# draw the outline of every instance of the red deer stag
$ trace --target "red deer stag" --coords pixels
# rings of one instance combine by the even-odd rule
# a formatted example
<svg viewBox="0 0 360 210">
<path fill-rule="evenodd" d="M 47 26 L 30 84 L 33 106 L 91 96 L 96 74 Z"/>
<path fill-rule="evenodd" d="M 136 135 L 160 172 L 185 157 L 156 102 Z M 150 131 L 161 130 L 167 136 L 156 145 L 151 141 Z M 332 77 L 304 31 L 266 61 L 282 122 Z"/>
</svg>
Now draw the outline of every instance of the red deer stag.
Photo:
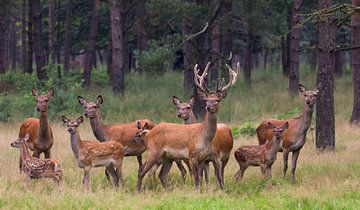
<svg viewBox="0 0 360 210">
<path fill-rule="evenodd" d="M 234 156 L 238 163 L 240 168 L 235 176 L 237 181 L 241 180 L 247 167 L 251 165 L 252 166 L 260 166 L 263 175 L 267 178 L 271 178 L 271 168 L 276 159 L 277 152 L 278 152 L 280 147 L 282 135 L 284 131 L 288 128 L 289 124 L 288 122 L 284 123 L 281 127 L 277 127 L 270 122 L 268 122 L 268 126 L 267 128 L 272 130 L 274 135 L 273 139 L 265 144 L 261 145 L 242 146 L 235 151 Z"/>
<path fill-rule="evenodd" d="M 145 142 L 148 152 L 147 160 L 140 170 L 138 177 L 137 189 L 140 193 L 143 178 L 150 169 L 155 165 L 163 164 L 160 172 L 159 177 L 164 188 L 167 188 L 167 177 L 173 160 L 190 160 L 195 181 L 196 188 L 200 188 L 200 174 L 203 169 L 204 162 L 209 159 L 214 161 L 215 170 L 217 171 L 217 180 L 220 185 L 221 189 L 224 189 L 221 176 L 219 160 L 212 154 L 212 141 L 217 129 L 217 115 L 219 108 L 219 104 L 226 96 L 228 88 L 236 82 L 238 72 L 233 71 L 228 65 L 230 81 L 225 87 L 223 80 L 217 87 L 215 91 L 210 91 L 204 81 L 206 75 L 210 65 L 210 61 L 206 66 L 202 75 L 198 76 L 199 70 L 196 64 L 194 68 L 195 84 L 198 88 L 199 94 L 202 99 L 206 101 L 206 115 L 204 121 L 201 123 L 187 124 L 189 125 L 170 123 L 161 123 L 156 126 L 146 135 Z M 236 69 L 239 70 L 239 63 Z"/>
<path fill-rule="evenodd" d="M 36 98 L 37 102 L 37 106 L 36 110 L 41 113 L 39 119 L 35 118 L 28 118 L 22 123 L 20 127 L 19 138 L 23 138 L 28 132 L 30 135 L 29 139 L 27 142 L 29 149 L 33 151 L 33 156 L 39 158 L 41 153 L 44 153 L 45 158 L 50 158 L 51 153 L 50 151 L 53 144 L 53 135 L 51 127 L 48 118 L 48 103 L 51 98 L 54 94 L 54 90 L 51 88 L 46 95 L 40 95 L 37 89 L 32 88 L 32 95 Z"/>
<path fill-rule="evenodd" d="M 27 187 L 31 179 L 48 178 L 52 178 L 59 188 L 62 177 L 62 172 L 60 168 L 60 163 L 57 159 L 49 158 L 44 160 L 34 157 L 29 154 L 28 147 L 26 142 L 30 139 L 30 135 L 27 134 L 23 137 L 18 139 L 11 144 L 12 147 L 15 147 L 20 149 L 21 170 L 25 173 L 26 176 L 24 181 Z"/>
<path fill-rule="evenodd" d="M 224 170 L 226 166 L 230 156 L 231 151 L 233 147 L 233 139 L 230 128 L 227 124 L 218 123 L 216 132 L 214 138 L 212 142 L 212 148 L 213 154 L 221 163 L 221 169 L 222 181 L 224 185 Z M 196 123 L 197 121 L 193 112 L 194 99 L 193 95 L 188 102 L 181 102 L 181 100 L 174 96 L 172 99 L 178 110 L 177 115 L 178 117 L 184 120 L 184 124 L 189 124 Z M 209 181 L 209 162 L 207 161 L 204 166 L 205 179 L 207 184 Z"/>
<path fill-rule="evenodd" d="M 66 124 L 68 128 L 68 132 L 70 133 L 71 147 L 77 161 L 78 166 L 84 169 L 83 185 L 88 186 L 89 184 L 90 174 L 90 169 L 93 167 L 106 167 L 107 172 L 109 173 L 112 178 L 113 185 L 118 186 L 119 182 L 123 185 L 122 170 L 122 162 L 124 155 L 124 149 L 122 145 L 116 141 L 108 140 L 110 141 L 102 142 L 90 141 L 82 140 L 78 130 L 78 126 L 84 121 L 82 116 L 75 120 L 71 120 L 64 116 L 62 116 L 62 121 Z"/>
<path fill-rule="evenodd" d="M 266 140 L 273 138 L 273 132 L 267 128 L 268 121 L 276 126 L 280 126 L 287 121 L 289 122 L 289 129 L 286 130 L 283 135 L 283 139 L 280 150 L 283 154 L 284 167 L 283 172 L 284 178 L 288 168 L 288 158 L 289 152 L 292 152 L 292 167 L 291 171 L 292 175 L 292 182 L 295 182 L 295 173 L 297 162 L 298 157 L 301 149 L 306 141 L 306 133 L 310 126 L 315 103 L 317 95 L 319 91 L 321 85 L 319 84 L 316 89 L 311 90 L 307 90 L 303 85 L 299 84 L 299 91 L 304 94 L 305 102 L 305 107 L 303 113 L 298 117 L 285 120 L 268 119 L 261 122 L 256 131 L 259 143 L 261 145 L 266 143 Z"/>
</svg>

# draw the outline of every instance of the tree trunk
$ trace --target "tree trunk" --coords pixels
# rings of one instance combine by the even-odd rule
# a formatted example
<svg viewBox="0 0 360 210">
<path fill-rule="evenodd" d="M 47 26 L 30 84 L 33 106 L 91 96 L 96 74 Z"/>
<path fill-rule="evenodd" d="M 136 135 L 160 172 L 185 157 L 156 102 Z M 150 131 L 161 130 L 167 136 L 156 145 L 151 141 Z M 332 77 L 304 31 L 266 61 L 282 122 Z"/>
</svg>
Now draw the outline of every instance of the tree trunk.
<svg viewBox="0 0 360 210">
<path fill-rule="evenodd" d="M 281 36 L 281 54 L 282 68 L 282 72 L 283 76 L 288 76 L 288 60 L 287 56 L 288 58 L 287 49 L 288 49 L 287 46 L 287 36 Z"/>
<path fill-rule="evenodd" d="M 33 50 L 34 52 L 33 45 L 33 23 L 32 16 L 31 1 L 28 1 L 29 6 L 28 7 L 28 12 L 27 31 L 27 41 L 28 39 L 27 48 L 27 60 L 26 73 L 31 74 L 33 73 Z"/>
<path fill-rule="evenodd" d="M 191 68 L 192 63 L 192 59 L 191 59 L 193 55 L 192 51 L 192 47 L 190 42 L 185 42 L 182 46 L 183 55 L 184 65 L 183 63 L 184 73 L 184 82 L 183 84 L 184 88 L 186 91 L 187 92 L 193 89 L 194 85 L 194 76 L 192 66 Z M 182 24 L 182 34 L 186 35 L 191 33 L 191 27 L 187 21 L 183 21 Z"/>
<path fill-rule="evenodd" d="M 244 61 L 244 75 L 245 85 L 250 86 L 251 86 L 251 80 L 252 62 L 252 57 L 253 45 L 254 37 L 252 23 L 251 17 L 252 19 L 253 2 L 250 0 L 245 0 L 245 19 L 247 32 L 246 35 L 246 43 Z"/>
<path fill-rule="evenodd" d="M 137 38 L 137 42 L 138 48 L 140 53 L 143 53 L 146 49 L 147 51 L 148 45 L 147 31 L 146 24 L 146 4 L 145 0 L 139 0 L 138 5 L 138 12 L 137 10 L 138 16 L 138 25 Z M 140 62 L 139 61 L 138 71 L 141 73 L 143 73 L 145 69 L 144 64 Z"/>
<path fill-rule="evenodd" d="M 13 70 L 13 72 L 16 68 L 17 58 L 17 39 L 18 39 L 16 31 L 17 31 L 16 20 L 15 16 L 16 14 L 16 8 L 12 7 L 14 8 L 11 8 L 11 17 L 10 30 L 8 34 L 9 36 L 9 60 L 11 63 L 11 70 Z"/>
<path fill-rule="evenodd" d="M 353 80 L 354 94 L 354 102 L 352 114 L 350 122 L 353 124 L 360 125 L 360 50 L 358 47 L 357 49 L 353 49 L 351 52 L 351 64 Z M 351 23 L 351 46 L 359 46 L 360 44 L 360 14 L 355 12 L 352 16 Z M 357 7 L 359 7 L 360 5 L 360 0 L 352 0 L 352 4 Z"/>
<path fill-rule="evenodd" d="M 65 44 L 64 57 L 64 73 L 68 72 L 70 68 L 70 60 L 71 46 L 71 42 L 72 20 L 72 0 L 68 0 L 67 3 L 66 23 L 65 37 L 65 41 L 64 46 Z"/>
<path fill-rule="evenodd" d="M 5 1 L 0 1 L 0 8 L 1 6 L 0 15 L 0 32 L 1 30 L 0 37 L 0 73 L 5 73 L 7 68 L 7 54 L 6 39 L 8 26 L 10 21 L 10 15 L 8 12 L 10 8 L 9 7 L 10 1 L 7 1 L 3 0 Z"/>
<path fill-rule="evenodd" d="M 289 92 L 294 95 L 298 94 L 299 74 L 299 47 L 300 29 L 298 28 L 294 28 L 295 25 L 299 22 L 299 18 L 298 13 L 299 15 L 301 5 L 303 0 L 294 0 L 291 6 L 290 17 L 290 23 L 292 31 L 289 34 L 290 41 L 289 42 L 290 46 L 289 47 L 290 51 L 289 58 L 290 63 L 289 64 Z"/>
<path fill-rule="evenodd" d="M 93 8 L 91 22 L 91 27 L 89 37 L 88 46 L 85 55 L 84 74 L 84 84 L 85 86 L 89 86 L 91 81 L 92 59 L 94 50 L 95 52 L 95 44 L 97 32 L 98 20 L 99 8 L 100 0 L 94 0 L 93 3 Z"/>
<path fill-rule="evenodd" d="M 21 29 L 21 45 L 22 63 L 22 67 L 23 73 L 26 73 L 27 67 L 26 69 L 27 59 L 27 49 L 26 32 L 26 21 L 27 23 L 26 16 L 27 7 L 26 4 L 26 0 L 22 0 L 22 8 Z"/>
<path fill-rule="evenodd" d="M 337 51 L 335 54 L 335 76 L 338 78 L 342 77 L 344 72 L 345 60 L 345 52 L 343 51 Z M 352 46 L 354 46 L 353 44 Z"/>
<path fill-rule="evenodd" d="M 320 23 L 319 24 L 319 63 L 317 75 L 317 84 L 322 84 L 317 97 L 316 110 L 316 148 L 322 150 L 335 150 L 335 127 L 334 104 L 334 78 L 335 56 L 333 52 L 335 45 L 335 36 L 336 28 L 333 22 L 333 17 L 330 18 Z M 333 0 L 319 0 L 319 9 L 327 8 L 333 5 Z"/>
<path fill-rule="evenodd" d="M 112 46 L 112 76 L 113 80 L 112 87 L 114 94 L 123 94 L 125 88 L 124 79 L 125 73 L 124 64 L 125 66 L 124 55 L 125 52 L 124 47 L 124 33 L 125 25 L 123 19 L 123 15 L 121 14 L 124 10 L 124 6 L 126 0 L 120 1 L 114 0 L 112 1 L 111 18 L 111 24 Z"/>
<path fill-rule="evenodd" d="M 49 32 L 48 37 L 49 35 L 48 41 L 49 49 L 49 53 L 51 60 L 52 63 L 54 63 L 56 58 L 55 49 L 54 51 L 55 29 L 55 0 L 49 0 L 48 4 L 49 10 L 48 9 L 49 15 L 48 13 L 49 28 Z"/>
<path fill-rule="evenodd" d="M 48 78 L 44 69 L 45 63 L 45 57 L 43 44 L 42 31 L 42 9 L 40 0 L 33 0 L 28 2 L 30 2 L 30 7 L 32 11 L 32 18 L 34 26 L 33 25 L 34 39 L 34 47 L 35 57 L 37 76 L 38 80 L 44 80 Z"/>
<path fill-rule="evenodd" d="M 217 81 L 218 79 L 218 70 L 220 58 L 219 56 L 220 54 L 220 27 L 218 23 L 214 23 L 214 25 L 211 30 L 210 32 L 210 36 L 211 56 L 210 60 L 212 61 L 212 64 L 210 68 L 210 80 L 213 81 Z"/>
<path fill-rule="evenodd" d="M 233 22 L 233 17 L 230 15 L 228 15 L 232 13 L 232 1 L 225 1 L 224 3 L 222 13 L 223 11 L 223 16 L 224 16 L 228 17 L 224 20 L 224 23 L 220 25 L 222 28 L 222 42 L 221 40 L 222 56 L 228 58 L 229 58 L 232 53 L 233 43 L 233 25 L 232 20 Z M 224 66 L 226 63 L 230 65 L 232 64 L 232 59 L 235 63 L 240 62 L 239 60 L 235 60 L 234 56 L 231 60 L 225 60 Z M 226 78 L 228 76 L 226 75 L 221 75 L 221 76 Z M 228 71 L 223 71 L 226 72 Z"/>
<path fill-rule="evenodd" d="M 111 32 L 110 34 L 108 44 L 106 52 L 107 66 L 107 72 L 109 79 L 109 83 L 112 84 L 113 84 L 112 67 L 112 47 Z"/>
<path fill-rule="evenodd" d="M 267 68 L 268 54 L 269 49 L 268 48 L 264 48 L 264 49 L 263 53 L 264 51 L 263 62 L 264 70 L 268 69 Z"/>
</svg>

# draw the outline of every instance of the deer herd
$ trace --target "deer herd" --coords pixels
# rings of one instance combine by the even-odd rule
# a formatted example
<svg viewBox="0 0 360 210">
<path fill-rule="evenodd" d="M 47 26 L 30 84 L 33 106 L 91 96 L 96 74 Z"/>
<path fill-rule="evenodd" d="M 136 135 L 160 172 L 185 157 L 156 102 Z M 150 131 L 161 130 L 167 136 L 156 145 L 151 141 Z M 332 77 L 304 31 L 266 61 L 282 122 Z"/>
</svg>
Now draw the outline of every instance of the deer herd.
<svg viewBox="0 0 360 210">
<path fill-rule="evenodd" d="M 225 85 L 224 79 L 216 85 L 215 89 L 210 89 L 205 81 L 210 65 L 210 61 L 201 74 L 198 65 L 194 65 L 194 83 L 198 90 L 199 97 L 205 101 L 206 114 L 203 120 L 196 119 L 193 109 L 195 99 L 192 96 L 186 104 L 173 95 L 172 99 L 177 109 L 177 116 L 183 120 L 183 124 L 161 122 L 157 124 L 147 119 L 142 119 L 132 123 L 107 125 L 102 122 L 100 111 L 103 99 L 100 94 L 93 103 L 78 95 L 78 103 L 85 108 L 85 117 L 89 119 L 94 136 L 99 141 L 83 140 L 80 135 L 79 127 L 84 121 L 83 115 L 72 120 L 63 115 L 62 119 L 70 135 L 70 144 L 78 166 L 84 170 L 83 185 L 87 187 L 90 181 L 90 171 L 92 167 L 105 167 L 105 173 L 108 180 L 115 186 L 124 185 L 122 170 L 122 161 L 125 156 L 136 156 L 139 165 L 138 172 L 137 190 L 140 192 L 142 188 L 142 182 L 146 174 L 155 177 L 156 170 L 160 166 L 159 178 L 164 188 L 168 188 L 168 175 L 174 160 L 181 173 L 181 177 L 185 180 L 187 171 L 183 163 L 185 163 L 194 180 L 196 189 L 200 188 L 204 176 L 205 183 L 209 184 L 209 167 L 210 161 L 214 167 L 215 177 L 221 189 L 224 190 L 224 172 L 233 147 L 233 138 L 230 127 L 228 125 L 217 122 L 220 103 L 227 95 L 228 88 L 235 84 L 240 68 L 238 63 L 235 71 L 228 65 L 229 82 Z M 260 166 L 261 171 L 265 178 L 271 178 L 271 168 L 276 158 L 278 152 L 282 152 L 283 156 L 284 177 L 288 168 L 288 155 L 292 151 L 292 181 L 295 182 L 295 171 L 300 151 L 306 140 L 306 133 L 310 126 L 314 106 L 320 87 L 310 90 L 299 84 L 299 90 L 305 98 L 305 106 L 304 111 L 299 117 L 283 120 L 267 119 L 260 123 L 256 131 L 259 145 L 249 145 L 240 147 L 233 153 L 240 168 L 235 175 L 236 180 L 241 180 L 248 166 Z M 54 94 L 54 90 L 50 89 L 46 95 L 41 95 L 34 87 L 31 91 L 37 102 L 36 109 L 40 114 L 39 118 L 26 118 L 20 126 L 19 138 L 10 145 L 20 149 L 20 158 L 19 163 L 20 171 L 26 175 L 24 183 L 28 185 L 30 179 L 47 178 L 52 178 L 57 185 L 61 186 L 62 170 L 59 161 L 51 157 L 51 150 L 54 141 L 51 127 L 48 117 L 48 103 Z M 146 161 L 142 162 L 142 153 L 147 152 Z M 41 152 L 45 154 L 45 159 L 40 159 Z M 34 152 L 31 157 L 28 149 Z"/>
</svg>

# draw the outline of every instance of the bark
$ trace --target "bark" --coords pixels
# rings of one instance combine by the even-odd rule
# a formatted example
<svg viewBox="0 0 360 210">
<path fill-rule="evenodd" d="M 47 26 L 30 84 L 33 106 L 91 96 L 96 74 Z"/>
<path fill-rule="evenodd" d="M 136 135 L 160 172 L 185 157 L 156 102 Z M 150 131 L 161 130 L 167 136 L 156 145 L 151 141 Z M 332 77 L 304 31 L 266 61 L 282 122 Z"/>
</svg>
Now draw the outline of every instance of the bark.
<svg viewBox="0 0 360 210">
<path fill-rule="evenodd" d="M 16 31 L 17 30 L 16 23 L 15 14 L 16 16 L 16 10 L 17 9 L 13 8 L 11 10 L 12 15 L 11 16 L 10 30 L 8 34 L 9 36 L 9 60 L 11 64 L 11 70 L 15 70 L 16 69 L 17 57 L 17 39 L 18 39 Z"/>
<path fill-rule="evenodd" d="M 2 1 L 1 0 L 0 5 L 2 8 L 0 11 L 0 32 L 1 30 L 0 37 L 0 73 L 5 73 L 7 68 L 7 50 L 6 41 L 7 31 L 9 23 L 9 16 L 8 11 L 5 7 L 11 2 L 7 1 Z"/>
<path fill-rule="evenodd" d="M 112 76 L 113 80 L 112 87 L 114 94 L 122 94 L 125 88 L 124 79 L 125 73 L 124 64 L 125 66 L 124 55 L 125 52 L 124 47 L 124 31 L 125 27 L 122 13 L 124 10 L 124 4 L 126 0 L 120 1 L 114 0 L 112 1 L 111 18 L 111 25 L 112 47 Z"/>
<path fill-rule="evenodd" d="M 99 8 L 100 0 L 94 0 L 93 3 L 93 8 L 91 21 L 91 25 L 89 37 L 88 46 L 85 55 L 84 74 L 84 84 L 85 86 L 89 86 L 91 81 L 92 59 L 94 50 L 95 52 L 95 44 L 97 32 L 98 22 Z"/>
<path fill-rule="evenodd" d="M 269 52 L 268 48 L 264 48 L 264 55 L 263 60 L 264 70 L 268 69 L 267 68 L 268 54 L 268 50 Z"/>
<path fill-rule="evenodd" d="M 26 73 L 31 74 L 33 73 L 33 50 L 34 52 L 33 45 L 33 23 L 32 16 L 31 1 L 28 1 L 28 12 L 27 31 L 27 58 Z"/>
<path fill-rule="evenodd" d="M 71 40 L 72 22 L 72 0 L 68 0 L 67 3 L 66 24 L 65 37 L 65 41 L 64 46 L 65 44 L 64 57 L 64 73 L 68 72 L 70 68 L 70 62 L 71 44 Z"/>
<path fill-rule="evenodd" d="M 286 36 L 282 36 L 281 39 L 281 52 L 282 68 L 282 72 L 283 76 L 287 76 L 288 74 L 288 64 L 287 60 L 288 62 L 287 45 L 287 38 Z"/>
<path fill-rule="evenodd" d="M 333 52 L 335 45 L 335 36 L 336 28 L 331 17 L 323 22 L 319 23 L 319 63 L 317 75 L 317 84 L 321 83 L 321 87 L 319 93 L 317 97 L 316 108 L 316 148 L 322 150 L 335 150 L 335 127 L 334 104 L 334 78 L 335 56 Z M 319 9 L 327 8 L 333 5 L 333 0 L 319 0 Z"/>
<path fill-rule="evenodd" d="M 27 9 L 26 0 L 22 0 L 22 7 L 21 30 L 21 45 L 22 63 L 22 67 L 23 73 L 26 73 L 27 67 L 26 69 L 27 59 L 27 48 L 26 31 L 26 21 L 27 23 L 26 16 L 27 18 L 26 13 Z"/>
<path fill-rule="evenodd" d="M 107 72 L 109 79 L 109 83 L 112 84 L 113 84 L 112 67 L 112 46 L 111 33 L 110 33 L 107 49 L 106 57 L 107 59 Z"/>
<path fill-rule="evenodd" d="M 244 61 L 244 75 L 245 85 L 250 86 L 251 86 L 251 81 L 252 61 L 252 54 L 253 48 L 254 34 L 253 30 L 251 17 L 252 15 L 253 6 L 253 2 L 250 0 L 246 0 L 245 3 L 245 7 L 246 27 L 247 31 L 246 36 L 246 43 Z"/>
<path fill-rule="evenodd" d="M 335 54 L 335 76 L 338 78 L 342 77 L 344 73 L 345 59 L 345 51 L 337 51 Z"/>
<path fill-rule="evenodd" d="M 55 33 L 55 0 L 50 0 L 48 1 L 49 7 L 48 13 L 49 28 L 48 41 L 49 53 L 51 60 L 52 64 L 53 62 L 54 64 L 56 57 L 54 46 L 54 42 L 55 38 L 54 39 Z"/>
<path fill-rule="evenodd" d="M 212 61 L 212 64 L 210 70 L 210 80 L 213 81 L 217 81 L 218 79 L 218 70 L 220 58 L 219 56 L 220 54 L 220 27 L 218 23 L 215 23 L 210 32 L 210 40 L 211 52 L 211 56 L 210 61 Z"/>
<path fill-rule="evenodd" d="M 222 51 L 222 56 L 228 58 L 232 52 L 234 35 L 233 34 L 233 28 L 232 24 L 233 18 L 231 15 L 229 15 L 232 11 L 232 1 L 225 1 L 224 4 L 222 12 L 223 12 L 223 16 L 224 16 L 228 17 L 224 20 L 224 23 L 220 25 L 222 33 L 222 39 L 221 43 Z M 227 60 L 226 62 L 227 64 L 231 64 L 231 60 Z M 239 60 L 235 60 L 235 64 L 237 62 L 239 62 Z M 231 59 L 234 60 L 234 59 L 235 58 Z"/>
<path fill-rule="evenodd" d="M 183 66 L 184 70 L 184 85 L 183 83 L 184 88 L 186 91 L 187 92 L 193 89 L 194 85 L 194 77 L 193 70 L 191 66 L 192 65 L 192 61 L 191 59 L 193 55 L 192 52 L 192 47 L 190 42 L 185 42 L 182 46 L 183 56 L 184 62 Z M 191 27 L 187 21 L 183 21 L 182 26 L 182 34 L 190 34 L 191 32 Z"/>
<path fill-rule="evenodd" d="M 353 80 L 354 96 L 354 102 L 352 114 L 350 122 L 353 124 L 359 125 L 360 123 L 360 50 L 358 47 L 357 49 L 353 49 L 351 52 L 351 64 Z M 351 23 L 351 42 L 352 46 L 359 46 L 360 44 L 360 14 L 355 12 L 352 16 Z M 357 7 L 359 7 L 360 5 L 360 0 L 352 0 L 352 4 Z"/>
<path fill-rule="evenodd" d="M 291 6 L 290 13 L 290 23 L 292 30 L 289 34 L 289 40 L 290 38 L 289 45 L 290 43 L 289 50 L 290 48 L 289 61 L 289 90 L 292 95 L 298 94 L 299 74 L 299 47 L 300 29 L 298 28 L 294 28 L 294 26 L 298 23 L 300 19 L 298 15 L 299 14 L 301 5 L 303 0 L 294 0 Z"/>
<path fill-rule="evenodd" d="M 137 39 L 137 43 L 140 54 L 141 53 L 148 49 L 148 42 L 146 24 L 146 4 L 145 0 L 139 0 L 138 5 L 138 22 Z M 145 67 L 143 63 L 139 62 L 138 72 L 143 73 L 145 69 Z"/>
<path fill-rule="evenodd" d="M 47 76 L 45 70 L 44 72 L 45 60 L 45 56 L 43 44 L 42 31 L 42 9 L 40 0 L 33 0 L 28 2 L 30 2 L 30 7 L 32 11 L 33 28 L 34 38 L 34 49 L 36 66 L 37 76 L 38 80 L 43 80 L 47 79 Z"/>
</svg>

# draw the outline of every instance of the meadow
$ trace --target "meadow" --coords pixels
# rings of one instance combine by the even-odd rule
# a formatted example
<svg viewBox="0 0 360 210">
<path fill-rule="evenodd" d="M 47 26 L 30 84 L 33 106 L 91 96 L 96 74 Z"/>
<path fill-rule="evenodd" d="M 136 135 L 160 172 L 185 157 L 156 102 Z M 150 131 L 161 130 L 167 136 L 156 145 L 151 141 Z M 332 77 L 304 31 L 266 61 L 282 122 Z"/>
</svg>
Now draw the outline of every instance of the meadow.
<svg viewBox="0 0 360 210">
<path fill-rule="evenodd" d="M 360 129 L 349 125 L 353 102 L 351 73 L 347 72 L 343 78 L 336 79 L 335 98 L 336 133 L 336 152 L 320 152 L 315 149 L 315 134 L 313 128 L 309 130 L 306 143 L 300 154 L 297 170 L 297 183 L 291 184 L 290 169 L 284 180 L 282 174 L 282 156 L 280 152 L 273 167 L 273 178 L 267 181 L 262 178 L 259 168 L 252 167 L 247 170 L 242 181 L 237 183 L 234 178 L 238 166 L 232 154 L 225 171 L 225 192 L 217 188 L 211 166 L 211 182 L 209 186 L 203 186 L 201 192 L 195 191 L 190 177 L 183 183 L 178 169 L 174 166 L 169 175 L 169 191 L 163 190 L 158 179 L 154 182 L 149 178 L 145 178 L 145 189 L 141 194 L 136 193 L 137 171 L 137 162 L 135 157 L 124 158 L 123 171 L 125 179 L 125 188 L 115 189 L 108 184 L 102 168 L 91 169 L 91 190 L 84 189 L 81 182 L 83 171 L 77 167 L 70 145 L 70 138 L 65 126 L 61 123 L 60 116 L 64 114 L 72 119 L 83 113 L 83 109 L 77 102 L 76 96 L 81 95 L 90 101 L 94 101 L 97 95 L 102 94 L 104 98 L 102 110 L 103 120 L 107 123 L 130 122 L 144 117 L 157 122 L 167 121 L 182 123 L 176 116 L 176 109 L 171 100 L 171 96 L 175 95 L 185 101 L 191 96 L 182 90 L 182 74 L 177 72 L 168 72 L 161 76 L 154 77 L 132 74 L 127 77 L 127 90 L 124 96 L 113 97 L 110 89 L 102 84 L 107 80 L 102 69 L 95 73 L 95 80 L 89 91 L 74 84 L 67 86 L 73 89 L 55 89 L 56 96 L 49 106 L 55 142 L 52 151 L 52 156 L 60 160 L 64 171 L 62 188 L 58 192 L 52 180 L 32 180 L 29 189 L 25 189 L 23 183 L 24 175 L 19 173 L 18 164 L 19 150 L 10 147 L 10 143 L 16 139 L 21 121 L 26 117 L 39 116 L 35 110 L 35 102 L 30 93 L 33 80 L 29 78 L 20 82 L 5 82 L 16 75 L 7 75 L 0 80 L 0 85 L 6 89 L 0 96 L 1 123 L 0 124 L 0 209 L 164 209 L 356 209 L 360 204 Z M 234 132 L 234 150 L 241 145 L 257 144 L 257 137 L 251 135 L 259 122 L 267 118 L 286 118 L 299 115 L 304 107 L 303 95 L 290 96 L 287 91 L 288 79 L 282 76 L 279 70 L 267 70 L 257 69 L 253 74 L 252 88 L 246 88 L 243 84 L 241 74 L 237 84 L 229 90 L 227 98 L 220 105 L 219 121 L 230 125 Z M 305 68 L 301 73 L 301 83 L 308 88 L 315 88 L 315 72 Z M 90 128 L 89 119 L 80 126 L 80 133 L 83 139 L 95 139 Z M 54 79 L 48 85 L 64 87 L 58 80 Z M 311 128 L 315 126 L 315 112 Z M 11 81 L 17 81 L 13 77 Z"/>
</svg>

